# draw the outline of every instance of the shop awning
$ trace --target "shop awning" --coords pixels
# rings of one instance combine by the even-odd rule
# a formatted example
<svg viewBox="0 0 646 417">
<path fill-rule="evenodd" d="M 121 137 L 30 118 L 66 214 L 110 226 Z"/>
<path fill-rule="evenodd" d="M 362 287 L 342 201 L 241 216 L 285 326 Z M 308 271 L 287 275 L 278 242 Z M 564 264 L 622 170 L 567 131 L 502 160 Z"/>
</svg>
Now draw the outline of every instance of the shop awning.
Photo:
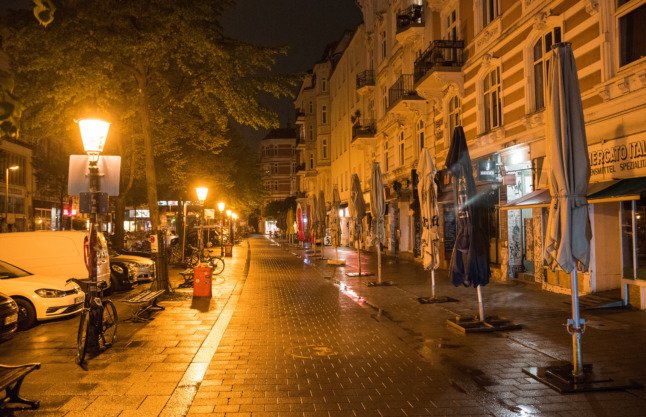
<svg viewBox="0 0 646 417">
<path fill-rule="evenodd" d="M 588 199 L 590 203 L 599 203 L 625 201 L 638 200 L 646 197 L 646 178 L 631 178 L 617 181 L 613 181 L 613 184 L 600 190 L 588 194 Z"/>
<path fill-rule="evenodd" d="M 504 206 L 500 207 L 501 210 L 508 210 L 525 209 L 543 207 L 548 207 L 551 199 L 548 189 L 539 189 L 534 191 L 508 203 Z"/>
<path fill-rule="evenodd" d="M 617 201 L 623 201 L 639 199 L 639 193 L 637 193 L 641 186 L 641 193 L 646 192 L 646 182 L 642 179 L 637 178 L 626 180 L 615 180 L 588 184 L 587 197 L 589 204 L 594 204 Z M 548 189 L 538 189 L 524 196 L 510 202 L 499 208 L 502 210 L 511 210 L 535 208 L 548 207 L 550 203 L 551 199 Z M 621 183 L 630 181 L 630 183 L 622 186 Z M 640 180 L 636 182 L 632 180 Z"/>
</svg>

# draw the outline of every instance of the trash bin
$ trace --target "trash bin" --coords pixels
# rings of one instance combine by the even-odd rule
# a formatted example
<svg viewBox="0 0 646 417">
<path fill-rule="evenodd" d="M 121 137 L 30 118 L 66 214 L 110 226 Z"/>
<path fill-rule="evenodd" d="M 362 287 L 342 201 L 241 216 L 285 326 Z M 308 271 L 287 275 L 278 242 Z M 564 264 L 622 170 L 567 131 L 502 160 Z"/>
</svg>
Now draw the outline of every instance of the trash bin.
<svg viewBox="0 0 646 417">
<path fill-rule="evenodd" d="M 212 268 L 208 266 L 199 265 L 194 268 L 193 297 L 205 297 L 212 298 Z"/>
<path fill-rule="evenodd" d="M 232 257 L 233 244 L 226 244 L 224 245 L 225 251 L 224 257 Z"/>
</svg>

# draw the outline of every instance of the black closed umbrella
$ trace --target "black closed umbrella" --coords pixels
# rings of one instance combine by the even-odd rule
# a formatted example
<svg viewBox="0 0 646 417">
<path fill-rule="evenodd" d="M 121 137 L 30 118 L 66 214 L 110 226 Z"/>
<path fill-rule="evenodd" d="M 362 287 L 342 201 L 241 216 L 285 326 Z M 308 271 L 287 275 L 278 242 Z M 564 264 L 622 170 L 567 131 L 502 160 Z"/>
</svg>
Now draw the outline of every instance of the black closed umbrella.
<svg viewBox="0 0 646 417">
<path fill-rule="evenodd" d="M 457 126 L 454 131 L 445 166 L 452 172 L 454 179 L 454 189 L 457 214 L 456 219 L 456 240 L 452 254 L 449 272 L 450 279 L 455 286 L 460 285 L 478 287 L 486 285 L 489 281 L 491 275 L 488 260 L 488 236 L 485 225 L 486 214 L 481 202 L 476 193 L 475 181 L 473 175 L 471 162 L 462 126 Z"/>
</svg>

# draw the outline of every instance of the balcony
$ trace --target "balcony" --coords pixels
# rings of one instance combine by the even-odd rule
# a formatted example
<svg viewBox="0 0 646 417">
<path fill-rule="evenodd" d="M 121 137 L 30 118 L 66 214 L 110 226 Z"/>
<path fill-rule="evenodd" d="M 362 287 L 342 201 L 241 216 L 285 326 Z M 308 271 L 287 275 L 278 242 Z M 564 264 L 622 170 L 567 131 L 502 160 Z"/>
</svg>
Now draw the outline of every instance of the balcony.
<svg viewBox="0 0 646 417">
<path fill-rule="evenodd" d="M 305 163 L 301 163 L 295 167 L 295 172 L 298 173 L 305 172 L 306 168 L 306 164 Z"/>
<path fill-rule="evenodd" d="M 303 124 L 305 120 L 305 115 L 304 111 L 299 108 L 296 108 L 295 111 L 295 116 L 296 124 Z"/>
<path fill-rule="evenodd" d="M 358 94 L 362 95 L 369 94 L 373 90 L 375 85 L 375 81 L 374 70 L 365 70 L 357 75 L 356 80 L 356 89 Z"/>
<path fill-rule="evenodd" d="M 417 102 L 425 100 L 418 95 L 415 89 L 412 74 L 405 74 L 400 76 L 394 84 L 390 88 L 388 92 L 388 111 L 393 111 L 397 112 L 404 109 L 398 109 L 399 107 L 403 107 L 409 110 Z"/>
<path fill-rule="evenodd" d="M 375 138 L 376 132 L 376 124 L 375 120 L 362 120 L 355 123 L 352 127 L 352 143 L 358 140 L 370 140 Z"/>
<path fill-rule="evenodd" d="M 417 89 L 421 91 L 437 90 L 442 88 L 448 83 L 452 81 L 461 85 L 463 77 L 461 72 L 461 68 L 464 62 L 464 41 L 458 40 L 434 40 L 429 46 L 419 57 L 414 64 L 414 81 Z M 436 77 L 429 77 L 435 72 Z"/>
<path fill-rule="evenodd" d="M 422 5 L 411 5 L 408 7 L 397 12 L 396 19 L 396 37 L 397 41 L 403 44 L 412 38 L 422 34 L 424 25 L 424 14 Z"/>
</svg>

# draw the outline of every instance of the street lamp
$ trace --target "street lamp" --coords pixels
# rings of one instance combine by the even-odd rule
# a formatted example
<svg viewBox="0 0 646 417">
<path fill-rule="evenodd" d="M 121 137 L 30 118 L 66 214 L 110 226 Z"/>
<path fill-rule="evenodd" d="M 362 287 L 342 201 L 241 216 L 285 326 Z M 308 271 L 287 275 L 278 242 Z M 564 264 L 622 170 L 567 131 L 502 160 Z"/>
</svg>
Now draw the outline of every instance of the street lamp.
<svg viewBox="0 0 646 417">
<path fill-rule="evenodd" d="M 98 249 L 100 248 L 98 232 L 98 223 L 100 184 L 100 177 L 98 165 L 99 155 L 103 150 L 109 129 L 110 123 L 102 120 L 94 119 L 83 119 L 78 122 L 83 143 L 84 149 L 88 156 L 90 211 L 90 229 L 88 243 L 87 264 L 91 289 L 96 288 L 98 279 Z M 88 344 L 91 350 L 98 350 L 98 338 L 99 334 L 94 330 L 97 328 L 97 320 L 101 320 L 100 316 L 90 314 L 90 324 L 88 328 Z"/>
<path fill-rule="evenodd" d="M 228 219 L 229 231 L 228 240 L 227 238 L 228 243 L 231 243 L 230 227 L 231 223 L 231 217 L 232 211 L 231 209 L 227 209 L 226 211 L 226 215 Z"/>
<path fill-rule="evenodd" d="M 8 215 L 9 211 L 9 172 L 11 171 L 15 171 L 19 169 L 19 166 L 15 165 L 16 166 L 7 167 L 5 171 L 6 186 L 5 203 L 5 221 L 7 229 L 7 233 L 9 230 L 9 219 Z"/>
<path fill-rule="evenodd" d="M 198 242 L 199 254 L 198 259 L 203 255 L 203 235 L 202 237 L 203 230 L 202 230 L 204 214 L 204 203 L 208 194 L 208 187 L 197 187 L 196 190 L 197 197 L 199 201 L 202 206 L 202 215 L 200 219 L 200 226 L 198 229 Z"/>
<path fill-rule="evenodd" d="M 223 220 L 224 222 L 223 216 L 223 212 L 225 207 L 225 203 L 223 202 L 218 202 L 217 205 L 220 215 L 220 235 L 219 239 L 221 244 L 221 256 L 224 256 L 224 250 L 223 231 Z"/>
</svg>

